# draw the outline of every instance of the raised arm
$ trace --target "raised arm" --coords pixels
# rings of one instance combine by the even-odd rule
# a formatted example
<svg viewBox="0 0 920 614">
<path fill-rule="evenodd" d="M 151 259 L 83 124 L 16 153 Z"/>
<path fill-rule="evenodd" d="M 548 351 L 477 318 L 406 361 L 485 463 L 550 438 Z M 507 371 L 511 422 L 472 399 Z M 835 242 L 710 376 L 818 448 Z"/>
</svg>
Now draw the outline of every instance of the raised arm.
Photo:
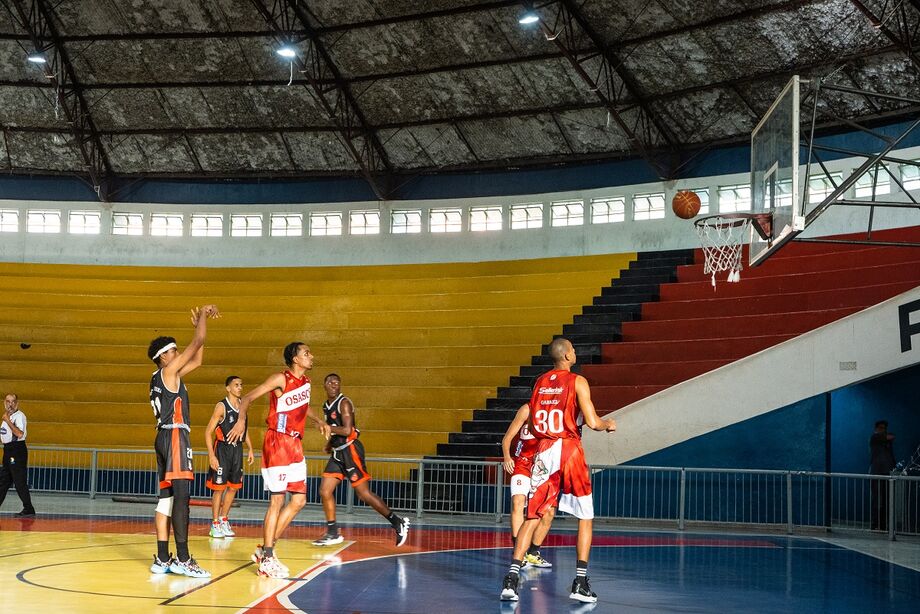
<svg viewBox="0 0 920 614">
<path fill-rule="evenodd" d="M 612 418 L 604 420 L 598 417 L 590 395 L 590 388 L 588 382 L 584 377 L 579 375 L 576 379 L 576 392 L 578 405 L 584 419 L 585 424 L 590 428 L 597 431 L 616 431 L 616 423 Z"/>
<path fill-rule="evenodd" d="M 525 403 L 520 407 L 505 433 L 501 442 L 503 457 L 503 465 L 506 471 L 510 474 L 514 472 L 514 461 L 511 456 L 510 451 L 510 446 L 512 441 L 529 418 L 530 414 L 529 404 Z"/>
<path fill-rule="evenodd" d="M 216 405 L 205 431 L 205 441 L 210 467 L 216 471 L 219 466 L 219 462 L 216 456 L 214 448 L 214 432 L 219 422 L 223 421 L 224 413 L 224 408 L 223 403 L 218 402 Z"/>
<path fill-rule="evenodd" d="M 246 429 L 248 408 L 254 400 L 263 396 L 277 389 L 283 389 L 285 385 L 284 373 L 278 372 L 270 376 L 261 384 L 242 397 L 239 409 L 239 413 L 237 422 L 231 429 L 227 436 L 227 442 L 232 443 L 238 442 L 243 438 L 243 434 Z"/>
</svg>

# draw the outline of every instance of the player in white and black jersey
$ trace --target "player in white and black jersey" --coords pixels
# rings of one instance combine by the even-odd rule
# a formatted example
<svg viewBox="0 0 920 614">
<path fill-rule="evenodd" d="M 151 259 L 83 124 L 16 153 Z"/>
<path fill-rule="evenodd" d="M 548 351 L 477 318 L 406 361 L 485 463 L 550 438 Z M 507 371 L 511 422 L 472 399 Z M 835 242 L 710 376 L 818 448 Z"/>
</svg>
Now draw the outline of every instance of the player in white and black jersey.
<svg viewBox="0 0 920 614">
<path fill-rule="evenodd" d="M 202 364 L 207 319 L 221 317 L 215 305 L 192 308 L 191 319 L 196 334 L 184 351 L 179 351 L 174 337 L 161 336 L 150 342 L 147 356 L 158 366 L 150 381 L 150 401 L 157 424 L 157 433 L 155 444 L 160 492 L 155 517 L 157 540 L 157 551 L 150 571 L 157 574 L 174 573 L 194 577 L 209 577 L 210 573 L 202 569 L 190 555 L 188 549 L 188 537 L 190 494 L 193 473 L 188 394 L 182 378 Z M 168 551 L 170 525 L 173 531 L 177 550 L 175 559 Z"/>
<path fill-rule="evenodd" d="M 332 453 L 322 476 L 320 492 L 327 525 L 324 535 L 314 541 L 314 545 L 323 546 L 341 543 L 344 539 L 338 530 L 336 519 L 335 489 L 342 480 L 348 480 L 358 497 L 389 521 L 396 534 L 396 547 L 403 545 L 408 537 L 409 519 L 394 514 L 384 501 L 369 489 L 370 477 L 366 467 L 364 446 L 358 438 L 360 434 L 356 424 L 354 406 L 350 399 L 341 393 L 341 378 L 334 372 L 324 378 L 324 387 L 327 397 L 323 407 L 326 423 L 330 426 L 331 435 L 324 450 Z"/>
<path fill-rule="evenodd" d="M 208 534 L 213 538 L 232 537 L 236 535 L 229 522 L 229 515 L 236 492 L 242 488 L 243 474 L 243 449 L 242 442 L 230 444 L 227 440 L 227 435 L 238 420 L 243 384 L 241 377 L 230 375 L 225 381 L 226 398 L 216 404 L 211 418 L 206 428 L 205 439 L 209 460 L 209 472 L 206 486 L 213 491 L 212 500 L 212 524 Z M 252 465 L 254 461 L 253 449 L 247 428 L 244 435 L 244 440 L 248 449 L 248 464 Z"/>
</svg>

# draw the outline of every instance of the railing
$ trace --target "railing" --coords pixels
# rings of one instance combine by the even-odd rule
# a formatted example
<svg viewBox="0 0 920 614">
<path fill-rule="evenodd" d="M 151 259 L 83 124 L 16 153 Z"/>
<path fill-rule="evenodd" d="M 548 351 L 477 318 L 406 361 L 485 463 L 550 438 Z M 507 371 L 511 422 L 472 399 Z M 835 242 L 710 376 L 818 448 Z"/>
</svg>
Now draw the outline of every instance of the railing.
<svg viewBox="0 0 920 614">
<path fill-rule="evenodd" d="M 796 529 L 849 530 L 886 534 L 893 540 L 897 534 L 920 535 L 920 477 L 896 475 L 888 476 L 791 471 L 622 466 L 591 466 L 595 511 L 597 518 L 668 524 L 682 530 L 689 525 L 725 525 L 776 529 L 792 534 Z M 498 522 L 511 510 L 507 478 L 499 462 L 426 459 L 368 458 L 374 491 L 394 509 L 413 512 L 420 518 L 427 513 L 491 515 Z M 30 446 L 29 482 L 35 491 L 97 495 L 154 496 L 158 491 L 155 456 L 152 450 L 69 448 Z M 266 500 L 257 461 L 244 467 L 243 487 L 236 498 L 251 501 Z M 309 504 L 319 504 L 319 485 L 328 457 L 308 456 L 308 494 Z M 192 496 L 210 496 L 204 482 L 208 467 L 206 453 L 198 452 L 192 458 L 196 476 Z M 336 489 L 337 502 L 349 511 L 366 506 L 349 487 Z"/>
</svg>

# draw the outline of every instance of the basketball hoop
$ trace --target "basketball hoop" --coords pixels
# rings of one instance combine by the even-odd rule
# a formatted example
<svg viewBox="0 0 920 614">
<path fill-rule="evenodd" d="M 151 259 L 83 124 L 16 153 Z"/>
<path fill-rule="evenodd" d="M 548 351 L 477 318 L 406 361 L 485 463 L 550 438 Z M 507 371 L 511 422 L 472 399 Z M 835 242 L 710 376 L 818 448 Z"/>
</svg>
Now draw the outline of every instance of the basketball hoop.
<svg viewBox="0 0 920 614">
<path fill-rule="evenodd" d="M 723 271 L 729 271 L 727 282 L 732 283 L 740 282 L 740 272 L 742 268 L 742 249 L 744 242 L 750 240 L 749 228 L 753 227 L 761 238 L 768 241 L 772 235 L 772 213 L 727 213 L 708 216 L 696 220 L 694 224 L 700 239 L 704 255 L 704 274 L 711 274 L 712 287 L 716 287 L 716 274 Z"/>
</svg>

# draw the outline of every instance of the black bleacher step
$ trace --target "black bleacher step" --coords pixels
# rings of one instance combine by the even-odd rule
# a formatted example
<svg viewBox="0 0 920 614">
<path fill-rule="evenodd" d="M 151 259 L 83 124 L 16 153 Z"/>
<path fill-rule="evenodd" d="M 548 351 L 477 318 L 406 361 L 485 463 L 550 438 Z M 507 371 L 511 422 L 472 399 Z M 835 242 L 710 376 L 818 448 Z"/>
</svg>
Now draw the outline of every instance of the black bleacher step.
<svg viewBox="0 0 920 614">
<path fill-rule="evenodd" d="M 601 342 L 599 341 L 580 343 L 573 342 L 579 362 L 584 362 L 588 364 L 593 364 L 593 362 L 588 360 L 582 360 L 582 357 L 597 356 L 598 358 L 601 354 Z M 549 348 L 549 344 L 543 344 L 541 348 L 541 362 L 532 362 L 532 364 L 545 364 L 552 365 L 553 361 L 548 357 Z M 564 335 L 554 335 L 555 339 Z"/>
<path fill-rule="evenodd" d="M 642 303 L 628 303 L 624 304 L 612 304 L 590 305 L 586 305 L 582 307 L 582 313 L 586 315 L 603 314 L 617 313 L 626 314 L 636 317 L 641 313 L 642 307 Z"/>
<path fill-rule="evenodd" d="M 520 377 L 530 378 L 531 380 L 548 371 L 552 368 L 552 364 L 542 364 L 540 365 L 520 366 Z"/>
<path fill-rule="evenodd" d="M 437 453 L 438 457 L 453 457 L 465 459 L 476 459 L 501 457 L 501 444 L 465 444 L 437 443 Z"/>
<path fill-rule="evenodd" d="M 486 409 L 505 409 L 515 411 L 523 404 L 531 399 L 529 392 L 526 396 L 516 397 L 500 396 L 486 399 Z"/>
<path fill-rule="evenodd" d="M 593 297 L 592 302 L 593 305 L 620 305 L 634 303 L 658 302 L 659 298 L 659 292 L 657 290 L 653 293 L 622 294 L 616 295 L 603 295 Z"/>
<path fill-rule="evenodd" d="M 669 273 L 653 275 L 638 275 L 615 278 L 611 278 L 611 287 L 620 288 L 627 288 L 632 289 L 647 286 L 651 287 L 666 283 L 671 283 L 676 281 L 676 274 L 669 272 Z"/>
<path fill-rule="evenodd" d="M 676 257 L 674 258 L 662 258 L 651 260 L 637 260 L 630 262 L 629 268 L 622 271 L 649 270 L 663 269 L 667 268 L 673 270 L 682 265 L 693 264 L 694 262 L 693 258 Z"/>
<path fill-rule="evenodd" d="M 563 325 L 562 337 L 563 336 L 571 340 L 579 336 L 583 337 L 591 335 L 596 335 L 600 338 L 605 338 L 612 334 L 619 335 L 621 332 L 621 326 L 619 322 L 611 323 L 605 323 L 580 323 Z"/>
<path fill-rule="evenodd" d="M 622 286 L 618 285 L 602 287 L 600 296 L 615 296 L 620 297 L 626 295 L 634 295 L 641 294 L 657 296 L 660 293 L 660 283 L 652 283 L 644 284 L 626 285 Z"/>
<path fill-rule="evenodd" d="M 462 421 L 462 432 L 467 433 L 498 433 L 502 434 L 506 431 L 510 421 L 491 419 L 482 419 L 480 420 L 475 419 Z"/>
<path fill-rule="evenodd" d="M 535 380 L 536 376 L 521 375 L 519 376 L 511 376 L 509 379 L 510 386 L 514 387 L 518 387 L 525 386 L 532 388 Z M 547 370 L 544 369 L 541 373 L 541 374 Z"/>
<path fill-rule="evenodd" d="M 554 335 L 554 338 L 564 337 L 577 346 L 577 344 L 596 343 L 609 343 L 619 341 L 621 337 L 620 333 L 613 331 L 612 332 L 602 333 L 576 334 L 566 334 Z M 579 362 L 583 362 L 582 354 L 576 350 Z"/>
<path fill-rule="evenodd" d="M 507 425 L 512 421 L 518 408 L 516 407 L 513 409 L 477 409 L 473 411 L 473 420 L 493 421 L 502 422 Z"/>
<path fill-rule="evenodd" d="M 530 387 L 524 386 L 503 386 L 497 388 L 497 394 L 499 398 L 522 398 L 529 399 L 531 392 Z"/>
<path fill-rule="evenodd" d="M 643 261 L 678 258 L 694 258 L 694 249 L 678 249 L 676 250 L 667 250 L 643 252 L 638 252 L 637 257 L 637 261 Z"/>
<path fill-rule="evenodd" d="M 449 434 L 448 443 L 490 444 L 500 444 L 504 431 L 500 433 L 479 433 L 453 432 Z"/>
<path fill-rule="evenodd" d="M 639 320 L 638 313 L 612 312 L 614 313 L 603 313 L 581 314 L 574 316 L 573 321 L 574 325 L 597 324 L 618 324 L 625 321 Z"/>
</svg>

